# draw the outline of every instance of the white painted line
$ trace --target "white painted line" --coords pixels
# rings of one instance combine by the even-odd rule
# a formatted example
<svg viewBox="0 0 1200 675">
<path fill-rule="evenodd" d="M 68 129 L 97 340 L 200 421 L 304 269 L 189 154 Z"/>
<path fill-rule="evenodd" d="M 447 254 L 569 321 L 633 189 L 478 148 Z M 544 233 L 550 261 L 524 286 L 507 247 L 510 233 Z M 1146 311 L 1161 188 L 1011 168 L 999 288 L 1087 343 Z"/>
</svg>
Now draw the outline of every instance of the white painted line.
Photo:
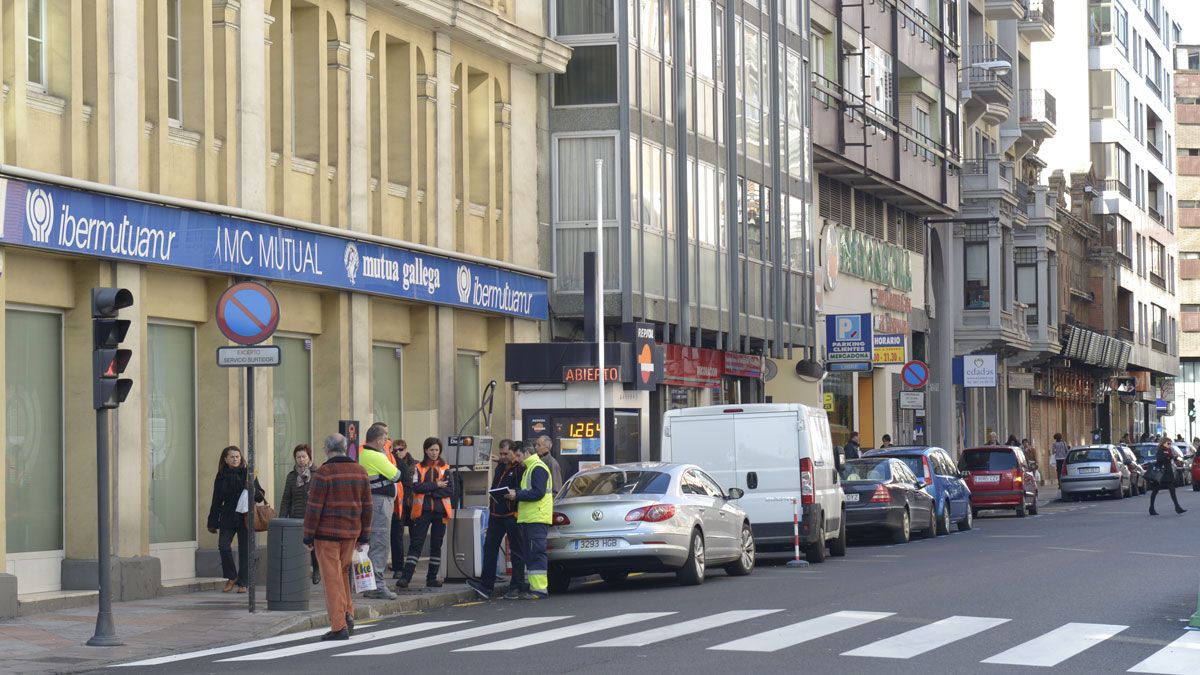
<svg viewBox="0 0 1200 675">
<path fill-rule="evenodd" d="M 410 640 L 334 655 L 338 657 L 351 656 L 364 656 L 387 655 L 433 646 L 476 638 L 512 630 L 519 630 L 523 628 L 571 618 L 568 614 L 567 616 L 536 617 L 513 620 Z M 525 635 L 520 635 L 513 639 L 523 639 Z"/>
<path fill-rule="evenodd" d="M 1133 667 L 1127 672 L 1142 673 L 1153 673 L 1161 675 L 1194 675 L 1200 672 L 1200 632 L 1186 632 L 1184 635 Z"/>
<path fill-rule="evenodd" d="M 1121 625 L 1078 623 L 1068 623 L 1052 631 L 982 661 L 981 663 L 1052 667 L 1106 640 L 1129 627 Z"/>
<path fill-rule="evenodd" d="M 109 668 L 153 666 L 239 651 L 264 647 L 316 637 L 328 632 L 328 628 L 321 628 L 231 645 L 149 659 L 133 662 L 109 665 Z"/>
<path fill-rule="evenodd" d="M 441 628 L 464 623 L 469 621 L 435 621 L 419 623 L 352 636 L 349 640 L 312 642 L 297 646 L 248 654 L 218 661 L 225 662 L 260 661 L 275 660 L 293 656 L 323 651 L 349 646 Z"/>
<path fill-rule="evenodd" d="M 580 647 L 639 647 L 664 641 L 710 629 L 719 627 L 783 611 L 782 609 L 768 609 L 766 610 L 739 610 L 729 611 L 676 624 L 593 643 L 583 645 Z"/>
<path fill-rule="evenodd" d="M 1045 535 L 1010 535 L 999 534 L 995 535 L 987 535 L 988 538 L 1004 538 L 1025 539 L 1044 538 Z"/>
<path fill-rule="evenodd" d="M 1133 551 L 1129 554 L 1138 555 L 1174 558 L 1181 558 L 1188 559 L 1197 557 L 1199 556 L 1180 554 L 1161 553 L 1155 552 L 1143 552 Z"/>
<path fill-rule="evenodd" d="M 627 624 L 658 618 L 675 614 L 675 612 L 648 612 L 644 613 L 628 613 L 565 627 L 523 635 L 519 638 L 493 642 L 455 650 L 457 652 L 494 651 L 506 651 L 520 649 L 623 626 Z"/>
<path fill-rule="evenodd" d="M 842 655 L 899 659 L 908 659 L 965 638 L 1009 621 L 1009 619 L 963 616 L 952 616 L 945 619 L 843 653 Z"/>
<path fill-rule="evenodd" d="M 891 616 L 892 612 L 874 612 L 840 611 L 718 645 L 707 648 L 711 650 L 757 652 L 773 652 Z"/>
<path fill-rule="evenodd" d="M 1099 550 L 1078 548 L 1063 547 L 1059 547 L 1049 546 L 1051 547 L 1044 547 L 1051 550 L 1069 551 L 1074 552 L 1097 553 L 1103 553 Z"/>
</svg>

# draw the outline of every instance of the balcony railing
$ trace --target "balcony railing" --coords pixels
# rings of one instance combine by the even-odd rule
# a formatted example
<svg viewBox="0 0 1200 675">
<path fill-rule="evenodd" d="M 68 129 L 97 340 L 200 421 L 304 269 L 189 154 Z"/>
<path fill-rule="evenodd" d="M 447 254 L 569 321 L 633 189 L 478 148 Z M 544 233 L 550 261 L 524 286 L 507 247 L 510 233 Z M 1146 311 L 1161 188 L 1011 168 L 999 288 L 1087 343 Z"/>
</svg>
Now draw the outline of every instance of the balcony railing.
<svg viewBox="0 0 1200 675">
<path fill-rule="evenodd" d="M 1134 331 L 1130 327 L 1120 326 L 1117 329 L 1117 337 L 1122 340 L 1129 342 L 1133 342 L 1135 337 Z"/>
<path fill-rule="evenodd" d="M 1145 79 L 1146 83 L 1155 93 L 1161 97 L 1161 87 L 1159 83 L 1156 78 L 1151 76 L 1151 74 L 1147 74 Z"/>
<path fill-rule="evenodd" d="M 1131 188 L 1119 179 L 1104 179 L 1100 181 L 1101 190 L 1106 191 L 1117 191 L 1127 198 L 1131 198 Z"/>
<path fill-rule="evenodd" d="M 1023 181 L 1019 180 L 1013 180 L 1013 192 L 1017 199 L 1018 205 L 1023 212 L 1025 207 L 1027 207 L 1031 201 L 1032 193 L 1030 186 Z"/>
<path fill-rule="evenodd" d="M 1044 120 L 1056 125 L 1056 101 L 1052 94 L 1042 89 L 1023 89 L 1021 93 L 1021 106 L 1020 115 L 1021 121 L 1033 121 Z"/>
<path fill-rule="evenodd" d="M 1153 206 L 1149 206 L 1148 211 L 1152 219 L 1161 224 L 1164 222 L 1163 215 Z"/>
<path fill-rule="evenodd" d="M 1150 153 L 1160 160 L 1164 159 L 1163 158 L 1163 153 L 1161 149 L 1154 143 L 1152 139 L 1148 136 L 1146 142 L 1146 146 Z"/>
<path fill-rule="evenodd" d="M 968 69 L 970 82 L 975 83 L 980 82 L 984 83 L 993 82 L 1002 83 L 1011 89 L 1013 85 L 1011 68 L 1001 76 L 996 71 L 973 66 L 980 63 L 1006 61 L 1011 64 L 1016 62 L 1005 49 L 995 42 L 989 39 L 986 43 L 970 46 L 969 61 L 972 67 Z"/>
<path fill-rule="evenodd" d="M 1054 25 L 1054 0 L 1028 0 L 1028 4 L 1025 19 L 1027 21 L 1035 21 L 1042 20 L 1051 25 Z"/>
</svg>

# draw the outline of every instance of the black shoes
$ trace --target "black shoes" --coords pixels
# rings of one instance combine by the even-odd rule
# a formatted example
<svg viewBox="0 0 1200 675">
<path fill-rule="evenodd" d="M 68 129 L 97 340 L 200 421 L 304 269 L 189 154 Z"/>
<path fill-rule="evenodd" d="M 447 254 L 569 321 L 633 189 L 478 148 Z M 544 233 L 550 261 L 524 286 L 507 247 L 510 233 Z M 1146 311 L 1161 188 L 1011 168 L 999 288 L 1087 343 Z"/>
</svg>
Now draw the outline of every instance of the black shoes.
<svg viewBox="0 0 1200 675">
<path fill-rule="evenodd" d="M 1149 515 L 1155 516 L 1159 515 L 1153 507 L 1150 507 L 1149 511 Z"/>
<path fill-rule="evenodd" d="M 348 640 L 350 636 L 349 628 L 338 631 L 329 631 L 320 638 L 321 641 L 341 641 Z"/>
<path fill-rule="evenodd" d="M 1179 507 L 1177 506 L 1175 510 L 1177 514 L 1182 514 L 1186 512 L 1188 510 Z"/>
<path fill-rule="evenodd" d="M 443 582 L 440 580 L 435 578 L 433 579 L 428 579 L 426 582 L 426 588 L 439 588 L 443 586 Z"/>
<path fill-rule="evenodd" d="M 410 579 L 402 577 L 396 582 L 396 590 L 405 589 L 409 587 Z"/>
</svg>

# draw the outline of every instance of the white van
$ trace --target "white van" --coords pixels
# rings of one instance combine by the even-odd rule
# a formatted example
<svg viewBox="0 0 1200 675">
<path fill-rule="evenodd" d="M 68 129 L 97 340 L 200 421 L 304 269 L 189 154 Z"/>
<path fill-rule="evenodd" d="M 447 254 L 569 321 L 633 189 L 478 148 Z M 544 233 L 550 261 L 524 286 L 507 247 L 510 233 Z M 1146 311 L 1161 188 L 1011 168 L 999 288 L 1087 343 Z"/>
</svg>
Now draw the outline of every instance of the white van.
<svg viewBox="0 0 1200 675">
<path fill-rule="evenodd" d="M 799 404 L 747 404 L 674 409 L 664 415 L 661 461 L 691 463 L 700 466 L 725 488 L 738 487 L 745 493 L 738 503 L 749 515 L 758 551 L 793 551 L 793 496 L 800 499 L 800 544 L 809 562 L 823 562 L 827 545 L 832 556 L 846 555 L 845 503 L 839 480 L 840 454 L 833 448 L 826 411 Z"/>
</svg>

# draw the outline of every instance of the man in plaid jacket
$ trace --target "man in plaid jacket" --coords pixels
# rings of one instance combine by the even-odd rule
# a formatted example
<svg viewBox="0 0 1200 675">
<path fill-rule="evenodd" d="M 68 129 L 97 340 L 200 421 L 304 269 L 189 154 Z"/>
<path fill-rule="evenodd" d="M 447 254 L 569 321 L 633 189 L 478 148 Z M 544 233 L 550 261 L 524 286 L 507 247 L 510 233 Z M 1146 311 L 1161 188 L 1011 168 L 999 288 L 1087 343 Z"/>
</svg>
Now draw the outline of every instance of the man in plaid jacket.
<svg viewBox="0 0 1200 675">
<path fill-rule="evenodd" d="M 372 517 L 372 504 L 369 480 L 365 469 L 347 455 L 347 439 L 339 433 L 327 437 L 324 444 L 327 460 L 312 476 L 304 522 L 304 543 L 311 550 L 315 550 L 322 577 L 325 581 L 325 597 L 331 629 L 320 640 L 347 640 L 353 632 L 353 610 L 348 572 L 355 546 L 364 547 L 368 544 Z"/>
</svg>

